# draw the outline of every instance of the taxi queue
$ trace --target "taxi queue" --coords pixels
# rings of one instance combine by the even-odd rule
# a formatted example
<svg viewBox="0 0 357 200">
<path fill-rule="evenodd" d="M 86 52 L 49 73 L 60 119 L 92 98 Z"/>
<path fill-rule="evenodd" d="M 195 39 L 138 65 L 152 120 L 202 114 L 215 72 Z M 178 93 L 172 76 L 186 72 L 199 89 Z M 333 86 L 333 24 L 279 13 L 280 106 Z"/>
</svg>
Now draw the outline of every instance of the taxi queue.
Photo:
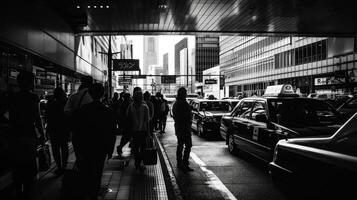
<svg viewBox="0 0 357 200">
<path fill-rule="evenodd" d="M 199 136 L 204 137 L 216 135 L 222 137 L 225 141 L 230 153 L 237 155 L 242 151 L 249 153 L 268 164 L 269 172 L 277 185 L 285 185 L 281 182 L 294 182 L 294 188 L 309 185 L 311 190 L 321 195 L 320 190 L 327 190 L 326 182 L 328 182 L 329 191 L 335 191 L 331 188 L 340 188 L 338 194 L 345 191 L 348 187 L 341 188 L 341 181 L 348 176 L 355 186 L 357 179 L 357 128 L 356 123 L 357 115 L 346 115 L 328 103 L 318 99 L 302 97 L 294 93 L 291 85 L 268 86 L 263 97 L 249 97 L 238 100 L 218 100 L 196 99 L 189 102 L 192 107 L 192 128 Z M 330 176 L 336 173 L 340 176 Z M 342 139 L 336 135 L 343 135 Z"/>
</svg>

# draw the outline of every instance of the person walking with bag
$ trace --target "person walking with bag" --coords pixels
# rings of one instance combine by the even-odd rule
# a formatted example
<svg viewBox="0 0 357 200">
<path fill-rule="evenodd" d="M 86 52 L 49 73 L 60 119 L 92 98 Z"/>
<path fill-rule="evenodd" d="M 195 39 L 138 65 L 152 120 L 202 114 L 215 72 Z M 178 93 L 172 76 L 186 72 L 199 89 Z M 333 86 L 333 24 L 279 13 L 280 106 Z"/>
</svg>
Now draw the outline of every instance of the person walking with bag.
<svg viewBox="0 0 357 200">
<path fill-rule="evenodd" d="M 64 91 L 61 87 L 57 87 L 54 91 L 54 95 L 52 99 L 48 101 L 46 110 L 45 114 L 47 121 L 47 132 L 49 135 L 52 149 L 52 153 L 58 169 L 54 172 L 58 175 L 62 174 L 66 168 L 68 159 L 68 151 L 69 133 L 68 122 L 69 124 L 68 116 L 64 112 L 64 107 L 67 101 L 66 95 Z"/>
<path fill-rule="evenodd" d="M 131 103 L 127 110 L 127 116 L 130 123 L 130 128 L 133 134 L 133 149 L 135 160 L 135 166 L 137 170 L 144 171 L 146 167 L 142 164 L 143 158 L 143 153 L 145 149 L 146 139 L 149 135 L 150 132 L 149 127 L 149 108 L 143 100 L 143 96 L 141 87 L 135 87 L 133 94 L 133 103 Z"/>
<path fill-rule="evenodd" d="M 176 100 L 173 106 L 173 116 L 175 123 L 175 133 L 177 137 L 177 144 L 178 142 L 176 154 L 177 164 L 178 168 L 186 172 L 194 170 L 189 167 L 189 158 L 192 145 L 191 130 L 192 117 L 191 108 L 186 100 L 187 94 L 187 90 L 183 87 L 178 89 Z"/>
<path fill-rule="evenodd" d="M 20 90 L 20 91 L 10 95 L 8 103 L 9 121 L 11 136 L 10 140 L 11 162 L 14 185 L 17 193 L 20 199 L 30 199 L 35 176 L 37 175 L 36 149 L 38 144 L 43 144 L 45 140 L 45 136 L 40 115 L 39 103 L 40 101 L 38 96 L 33 93 L 35 77 L 33 73 L 26 71 L 22 71 L 17 75 L 17 80 Z"/>
<path fill-rule="evenodd" d="M 104 164 L 106 158 L 111 159 L 116 138 L 115 132 L 116 122 L 114 114 L 112 110 L 100 101 L 104 93 L 104 87 L 99 83 L 95 83 L 89 88 L 88 92 L 93 100 L 94 101 L 84 106 L 74 115 L 79 115 L 75 117 L 77 126 L 76 132 L 74 133 L 77 138 L 79 138 L 77 146 L 77 152 L 79 160 L 78 167 L 79 173 L 83 180 L 84 187 L 87 192 L 84 194 L 90 199 L 97 199 L 101 184 L 101 180 Z"/>
</svg>

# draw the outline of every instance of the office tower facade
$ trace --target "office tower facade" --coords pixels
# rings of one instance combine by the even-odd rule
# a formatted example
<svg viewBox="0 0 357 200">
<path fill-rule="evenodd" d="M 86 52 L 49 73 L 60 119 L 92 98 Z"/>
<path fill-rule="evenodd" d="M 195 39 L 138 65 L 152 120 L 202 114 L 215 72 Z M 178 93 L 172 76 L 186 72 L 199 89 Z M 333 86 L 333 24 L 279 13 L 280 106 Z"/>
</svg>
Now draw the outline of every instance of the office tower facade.
<svg viewBox="0 0 357 200">
<path fill-rule="evenodd" d="M 181 50 L 186 48 L 187 50 L 188 44 L 188 40 L 189 39 L 185 38 L 183 39 L 179 42 L 175 44 L 175 75 L 179 75 L 180 73 L 181 62 L 180 55 Z"/>
<path fill-rule="evenodd" d="M 196 39 L 196 49 L 195 53 L 196 57 L 195 62 L 195 67 L 196 81 L 198 82 L 202 82 L 202 75 L 203 71 L 219 64 L 219 37 L 203 36 L 197 36 Z"/>
<path fill-rule="evenodd" d="M 155 36 L 144 36 L 143 57 L 143 69 L 142 74 L 148 74 L 150 64 L 151 65 L 158 65 L 158 38 Z M 149 85 L 148 80 L 144 80 L 144 84 L 143 86 L 145 90 L 148 89 L 150 84 Z"/>
<path fill-rule="evenodd" d="M 225 75 L 225 96 L 236 96 L 243 91 L 248 96 L 255 93 L 261 96 L 268 85 L 283 84 L 291 84 L 297 92 L 306 95 L 312 93 L 345 93 L 357 91 L 357 61 L 356 40 L 352 38 L 300 37 L 267 37 L 245 36 L 221 36 L 220 41 L 221 48 L 220 55 L 220 61 L 221 73 Z"/>
</svg>

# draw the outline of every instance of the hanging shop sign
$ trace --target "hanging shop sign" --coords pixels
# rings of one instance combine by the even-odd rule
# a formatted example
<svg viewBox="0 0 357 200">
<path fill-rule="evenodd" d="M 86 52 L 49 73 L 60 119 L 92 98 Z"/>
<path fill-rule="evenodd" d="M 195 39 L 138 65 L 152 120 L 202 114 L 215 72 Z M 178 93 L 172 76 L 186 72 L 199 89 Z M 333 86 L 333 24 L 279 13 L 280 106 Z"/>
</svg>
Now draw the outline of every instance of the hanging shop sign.
<svg viewBox="0 0 357 200">
<path fill-rule="evenodd" d="M 128 78 L 122 79 L 124 78 L 119 78 L 119 85 L 132 85 L 132 79 Z"/>
<path fill-rule="evenodd" d="M 137 59 L 113 59 L 113 71 L 140 71 L 139 62 L 139 60 Z"/>
<path fill-rule="evenodd" d="M 205 79 L 205 84 L 217 84 L 217 80 L 215 79 Z"/>
</svg>

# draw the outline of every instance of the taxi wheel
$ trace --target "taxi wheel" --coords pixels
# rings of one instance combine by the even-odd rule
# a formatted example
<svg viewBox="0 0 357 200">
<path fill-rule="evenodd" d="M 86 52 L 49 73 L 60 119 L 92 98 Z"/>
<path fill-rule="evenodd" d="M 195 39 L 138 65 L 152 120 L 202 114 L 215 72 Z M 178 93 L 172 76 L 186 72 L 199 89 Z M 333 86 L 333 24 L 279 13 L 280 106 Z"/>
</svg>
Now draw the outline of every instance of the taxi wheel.
<svg viewBox="0 0 357 200">
<path fill-rule="evenodd" d="M 229 135 L 228 142 L 228 149 L 231 154 L 236 154 L 238 153 L 238 149 L 235 143 L 234 144 L 233 136 L 231 135 Z"/>
</svg>

